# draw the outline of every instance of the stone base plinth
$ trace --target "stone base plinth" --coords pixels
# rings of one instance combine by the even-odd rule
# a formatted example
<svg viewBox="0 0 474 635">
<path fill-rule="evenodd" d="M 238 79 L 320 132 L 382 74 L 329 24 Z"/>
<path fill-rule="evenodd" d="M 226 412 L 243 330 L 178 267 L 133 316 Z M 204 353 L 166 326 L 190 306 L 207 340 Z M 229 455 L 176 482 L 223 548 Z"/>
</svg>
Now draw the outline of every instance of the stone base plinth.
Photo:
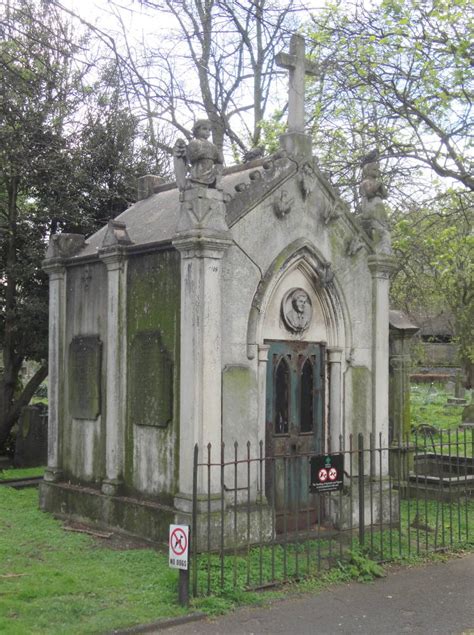
<svg viewBox="0 0 474 635">
<path fill-rule="evenodd" d="M 123 532 L 154 543 L 168 542 L 169 526 L 173 521 L 174 511 L 172 507 L 154 501 L 138 499 L 132 497 L 116 496 L 105 494 L 98 490 L 81 486 L 64 483 L 42 482 L 40 486 L 39 501 L 41 509 L 52 513 L 57 516 Z"/>
<path fill-rule="evenodd" d="M 197 551 L 219 550 L 223 545 L 223 549 L 229 549 L 243 547 L 247 545 L 269 542 L 272 538 L 272 511 L 268 504 L 253 504 L 250 509 L 245 505 L 234 507 L 227 506 L 223 511 L 214 511 L 210 513 L 199 511 L 196 516 L 197 528 L 195 540 L 197 540 Z M 192 514 L 177 510 L 174 521 L 178 524 L 188 524 L 192 526 Z"/>
<path fill-rule="evenodd" d="M 390 487 L 389 482 L 385 480 L 378 480 L 371 483 L 367 479 L 364 483 L 364 523 L 365 527 L 376 524 L 390 525 L 399 521 L 399 495 L 397 491 Z M 357 479 L 353 479 L 352 491 L 348 490 L 341 494 L 335 493 L 329 498 L 329 516 L 336 529 L 345 530 L 359 527 L 359 485 Z"/>
<path fill-rule="evenodd" d="M 173 523 L 192 525 L 192 506 L 186 511 L 156 501 L 140 499 L 127 496 L 105 494 L 99 489 L 66 483 L 41 482 L 39 496 L 40 508 L 57 516 L 121 532 L 155 543 L 168 542 L 169 525 Z M 271 540 L 272 512 L 267 503 L 230 507 L 226 505 L 222 515 L 218 501 L 213 498 L 210 513 L 207 512 L 207 502 L 201 501 L 197 508 L 197 551 L 220 549 L 222 537 L 221 528 L 223 518 L 223 536 L 225 549 Z"/>
</svg>

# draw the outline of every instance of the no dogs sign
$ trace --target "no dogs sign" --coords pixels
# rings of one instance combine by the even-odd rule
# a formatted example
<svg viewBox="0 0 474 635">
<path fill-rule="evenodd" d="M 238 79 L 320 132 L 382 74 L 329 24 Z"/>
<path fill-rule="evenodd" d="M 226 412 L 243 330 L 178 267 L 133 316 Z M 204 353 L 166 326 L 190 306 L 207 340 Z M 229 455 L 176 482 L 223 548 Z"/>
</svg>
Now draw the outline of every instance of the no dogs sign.
<svg viewBox="0 0 474 635">
<path fill-rule="evenodd" d="M 169 536 L 169 567 L 187 570 L 188 568 L 189 531 L 189 525 L 170 525 Z"/>
<path fill-rule="evenodd" d="M 344 458 L 342 454 L 335 454 L 332 455 L 319 456 L 310 458 L 310 469 L 311 479 L 309 488 L 311 493 L 322 493 L 342 490 L 343 485 L 344 463 Z"/>
</svg>

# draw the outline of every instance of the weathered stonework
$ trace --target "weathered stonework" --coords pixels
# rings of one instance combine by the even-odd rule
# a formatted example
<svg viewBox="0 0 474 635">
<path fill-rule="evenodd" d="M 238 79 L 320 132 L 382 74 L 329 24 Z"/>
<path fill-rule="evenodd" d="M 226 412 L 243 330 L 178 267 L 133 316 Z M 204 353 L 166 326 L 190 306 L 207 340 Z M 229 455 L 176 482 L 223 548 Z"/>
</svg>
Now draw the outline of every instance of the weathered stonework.
<svg viewBox="0 0 474 635">
<path fill-rule="evenodd" d="M 308 69 L 299 37 L 279 61 L 291 70 L 289 127 L 275 155 L 223 170 L 219 153 L 208 139 L 208 124 L 197 121 L 195 141 L 175 144 L 176 184 L 163 184 L 148 176 L 141 183 L 139 201 L 88 239 L 75 236 L 53 237 L 44 266 L 50 277 L 50 404 L 48 468 L 39 499 L 43 509 L 131 532 L 154 541 L 165 539 L 170 520 L 190 521 L 195 496 L 199 544 L 218 546 L 218 517 L 223 509 L 226 547 L 248 540 L 246 511 L 250 509 L 250 542 L 259 537 L 269 538 L 284 503 L 282 477 L 265 471 L 264 458 L 271 459 L 277 446 L 283 451 L 348 449 L 358 432 L 388 441 L 388 286 L 394 260 L 373 233 L 364 231 L 319 170 L 311 151 L 311 139 L 304 131 L 304 76 Z M 200 461 L 229 462 L 237 456 L 252 461 L 250 469 L 240 462 L 236 470 L 199 468 L 194 480 L 193 458 L 197 443 Z M 384 489 L 388 464 L 363 467 L 380 477 Z M 294 404 L 299 403 L 299 418 L 290 414 L 289 384 Z M 341 523 L 349 522 L 343 497 Z M 86 344 L 82 358 L 75 348 Z"/>
</svg>

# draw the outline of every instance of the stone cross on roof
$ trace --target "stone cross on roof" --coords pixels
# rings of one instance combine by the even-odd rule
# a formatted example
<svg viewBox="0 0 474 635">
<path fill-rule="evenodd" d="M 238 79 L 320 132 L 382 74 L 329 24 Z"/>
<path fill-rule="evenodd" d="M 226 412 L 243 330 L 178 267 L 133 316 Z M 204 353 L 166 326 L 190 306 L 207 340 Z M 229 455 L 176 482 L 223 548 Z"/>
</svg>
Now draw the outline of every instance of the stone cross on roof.
<svg viewBox="0 0 474 635">
<path fill-rule="evenodd" d="M 318 65 L 305 58 L 305 41 L 303 36 L 299 34 L 293 34 L 290 41 L 290 53 L 281 52 L 276 55 L 275 59 L 277 66 L 284 68 L 289 70 L 289 89 L 288 112 L 288 132 L 295 132 L 304 133 L 304 95 L 305 75 L 318 75 Z"/>
</svg>

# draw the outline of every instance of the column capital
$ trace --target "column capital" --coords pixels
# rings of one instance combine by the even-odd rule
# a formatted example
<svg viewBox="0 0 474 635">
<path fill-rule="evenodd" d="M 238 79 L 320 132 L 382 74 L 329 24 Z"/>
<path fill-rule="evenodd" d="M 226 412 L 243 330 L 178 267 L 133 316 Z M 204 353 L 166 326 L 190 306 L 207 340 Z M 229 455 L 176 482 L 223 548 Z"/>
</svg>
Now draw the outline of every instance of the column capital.
<svg viewBox="0 0 474 635">
<path fill-rule="evenodd" d="M 99 259 L 103 261 L 106 266 L 108 271 L 111 271 L 122 268 L 127 255 L 126 250 L 123 246 L 117 244 L 116 246 L 101 248 L 98 253 Z"/>
<path fill-rule="evenodd" d="M 270 347 L 270 345 L 264 344 L 262 345 L 258 345 L 258 361 L 261 362 L 268 362 L 268 355 Z"/>
<path fill-rule="evenodd" d="M 411 362 L 411 357 L 408 353 L 408 355 L 402 355 L 390 355 L 389 360 L 390 365 L 394 368 L 401 368 L 407 365 Z"/>
<path fill-rule="evenodd" d="M 50 278 L 50 280 L 59 279 L 64 276 L 66 271 L 65 262 L 63 258 L 54 257 L 43 260 L 42 265 L 42 269 L 47 273 Z"/>
<path fill-rule="evenodd" d="M 233 242 L 228 236 L 228 234 L 223 232 L 205 233 L 201 231 L 191 231 L 181 234 L 177 234 L 172 243 L 175 248 L 181 253 L 182 258 L 204 258 L 221 259 L 228 248 Z"/>
<path fill-rule="evenodd" d="M 368 257 L 367 262 L 373 278 L 389 279 L 390 275 L 395 272 L 396 266 L 396 260 L 393 256 L 389 255 L 381 254 L 375 254 Z"/>
<path fill-rule="evenodd" d="M 341 363 L 342 360 L 343 348 L 339 347 L 330 347 L 327 349 L 328 357 L 328 361 L 330 364 L 333 363 Z"/>
</svg>

